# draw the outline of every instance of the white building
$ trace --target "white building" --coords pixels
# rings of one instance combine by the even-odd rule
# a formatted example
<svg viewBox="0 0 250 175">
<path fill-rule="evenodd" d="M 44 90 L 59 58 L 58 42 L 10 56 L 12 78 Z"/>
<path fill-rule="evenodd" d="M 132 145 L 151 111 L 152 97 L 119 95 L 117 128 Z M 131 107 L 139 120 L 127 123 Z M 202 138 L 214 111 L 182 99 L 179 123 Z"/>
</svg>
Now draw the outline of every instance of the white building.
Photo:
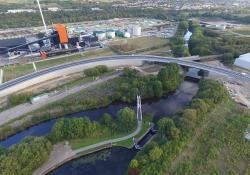
<svg viewBox="0 0 250 175">
<path fill-rule="evenodd" d="M 8 10 L 7 13 L 21 13 L 26 12 L 31 13 L 35 13 L 36 11 L 32 9 L 11 9 L 13 10 Z"/>
<path fill-rule="evenodd" d="M 51 11 L 56 12 L 62 10 L 60 8 L 56 7 L 50 7 L 49 6 L 48 11 Z"/>
<path fill-rule="evenodd" d="M 250 53 L 249 53 L 242 55 L 238 58 L 235 60 L 234 65 L 236 65 L 236 66 L 244 68 L 250 70 Z"/>
</svg>

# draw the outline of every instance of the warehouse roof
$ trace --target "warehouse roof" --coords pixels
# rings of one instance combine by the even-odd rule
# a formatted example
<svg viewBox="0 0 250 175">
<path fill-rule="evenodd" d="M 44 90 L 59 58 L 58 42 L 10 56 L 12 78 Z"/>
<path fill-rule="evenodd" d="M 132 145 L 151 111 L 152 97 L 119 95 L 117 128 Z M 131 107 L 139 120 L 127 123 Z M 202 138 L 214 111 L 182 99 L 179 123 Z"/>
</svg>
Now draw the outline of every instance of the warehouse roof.
<svg viewBox="0 0 250 175">
<path fill-rule="evenodd" d="M 250 62 L 250 53 L 245 54 L 241 55 L 240 56 L 238 59 L 243 60 L 249 62 Z"/>
<path fill-rule="evenodd" d="M 245 68 L 250 70 L 250 53 L 248 53 L 243 55 L 242 55 L 238 58 L 235 60 L 234 64 L 237 66 Z"/>
<path fill-rule="evenodd" d="M 0 40 L 0 48 L 9 48 L 23 44 L 24 44 L 26 43 L 26 39 L 23 37 L 19 38 L 15 38 L 9 39 Z"/>
</svg>

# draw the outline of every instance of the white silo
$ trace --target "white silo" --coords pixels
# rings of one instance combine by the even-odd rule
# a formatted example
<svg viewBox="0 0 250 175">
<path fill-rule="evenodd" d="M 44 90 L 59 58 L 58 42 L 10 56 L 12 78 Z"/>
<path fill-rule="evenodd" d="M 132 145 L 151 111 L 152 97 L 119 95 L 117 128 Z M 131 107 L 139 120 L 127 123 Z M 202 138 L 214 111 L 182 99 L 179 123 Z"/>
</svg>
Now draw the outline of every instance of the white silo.
<svg viewBox="0 0 250 175">
<path fill-rule="evenodd" d="M 113 30 L 107 30 L 106 33 L 107 38 L 115 38 L 115 31 Z"/>
<path fill-rule="evenodd" d="M 131 36 L 132 35 L 128 32 L 125 32 L 124 35 L 125 38 L 130 38 Z"/>
<path fill-rule="evenodd" d="M 141 34 L 141 27 L 137 25 L 135 25 L 134 27 L 133 25 L 132 32 L 133 30 L 132 34 L 135 36 L 140 36 Z"/>
<path fill-rule="evenodd" d="M 106 38 L 106 33 L 104 32 L 98 32 L 94 35 L 97 36 L 98 40 L 105 40 Z"/>
</svg>

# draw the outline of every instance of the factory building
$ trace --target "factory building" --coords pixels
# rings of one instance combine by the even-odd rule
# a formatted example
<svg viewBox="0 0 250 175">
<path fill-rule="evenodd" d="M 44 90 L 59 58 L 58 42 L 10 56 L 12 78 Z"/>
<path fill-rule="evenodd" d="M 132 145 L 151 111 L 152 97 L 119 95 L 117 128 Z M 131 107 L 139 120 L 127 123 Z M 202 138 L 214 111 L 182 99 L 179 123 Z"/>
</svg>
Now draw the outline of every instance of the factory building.
<svg viewBox="0 0 250 175">
<path fill-rule="evenodd" d="M 242 55 L 238 58 L 235 60 L 234 65 L 236 65 L 236 66 L 244 68 L 250 70 L 250 53 L 249 53 Z"/>
</svg>

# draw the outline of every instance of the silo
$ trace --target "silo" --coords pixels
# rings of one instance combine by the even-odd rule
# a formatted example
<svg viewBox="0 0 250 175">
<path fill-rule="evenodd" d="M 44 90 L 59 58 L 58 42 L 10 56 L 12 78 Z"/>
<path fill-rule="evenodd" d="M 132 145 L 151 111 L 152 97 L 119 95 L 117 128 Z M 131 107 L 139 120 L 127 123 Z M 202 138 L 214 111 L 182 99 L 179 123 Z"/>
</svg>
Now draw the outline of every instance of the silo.
<svg viewBox="0 0 250 175">
<path fill-rule="evenodd" d="M 124 37 L 124 33 L 122 31 L 118 30 L 115 32 L 117 37 Z"/>
<path fill-rule="evenodd" d="M 94 34 L 98 39 L 99 40 L 105 40 L 106 38 L 106 32 L 102 31 L 95 31 L 93 32 Z"/>
<path fill-rule="evenodd" d="M 124 35 L 125 38 L 130 38 L 131 36 L 132 35 L 128 32 L 125 32 Z"/>
<path fill-rule="evenodd" d="M 115 38 L 115 31 L 113 30 L 106 30 L 106 37 L 111 39 L 114 38 Z"/>
<path fill-rule="evenodd" d="M 132 32 L 133 30 L 132 34 L 135 36 L 140 36 L 141 34 L 141 27 L 137 25 L 135 25 L 134 27 L 133 25 Z"/>
</svg>

